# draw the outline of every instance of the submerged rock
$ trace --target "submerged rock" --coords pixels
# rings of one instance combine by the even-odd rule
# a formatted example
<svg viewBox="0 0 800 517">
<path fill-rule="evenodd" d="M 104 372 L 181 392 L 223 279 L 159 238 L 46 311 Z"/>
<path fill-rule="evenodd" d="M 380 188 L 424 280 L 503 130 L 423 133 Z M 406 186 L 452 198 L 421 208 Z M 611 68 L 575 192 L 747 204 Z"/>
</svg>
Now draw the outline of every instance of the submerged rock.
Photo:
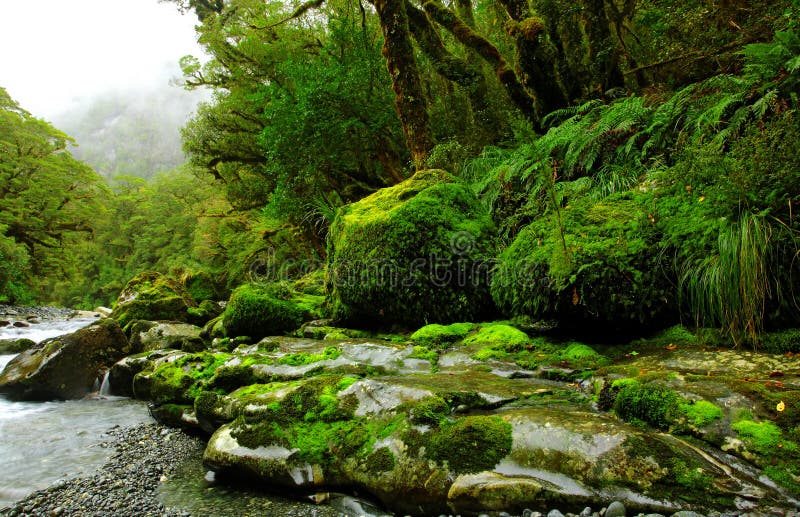
<svg viewBox="0 0 800 517">
<path fill-rule="evenodd" d="M 99 373 L 130 352 L 127 340 L 119 325 L 114 320 L 103 320 L 70 334 L 44 341 L 35 347 L 22 352 L 10 362 L 0 376 L 0 391 L 15 399 L 30 400 L 72 399 L 83 397 L 91 391 Z"/>
</svg>

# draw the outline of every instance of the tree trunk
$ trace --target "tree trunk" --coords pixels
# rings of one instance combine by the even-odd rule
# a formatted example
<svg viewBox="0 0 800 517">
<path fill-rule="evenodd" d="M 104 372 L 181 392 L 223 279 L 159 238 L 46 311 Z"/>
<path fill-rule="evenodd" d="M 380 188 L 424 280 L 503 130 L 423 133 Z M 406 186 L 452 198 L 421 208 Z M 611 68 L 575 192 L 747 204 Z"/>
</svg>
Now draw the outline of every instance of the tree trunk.
<svg viewBox="0 0 800 517">
<path fill-rule="evenodd" d="M 567 95 L 559 83 L 555 55 L 555 49 L 547 48 L 544 21 L 532 13 L 527 0 L 499 0 L 512 20 L 507 26 L 511 35 L 515 38 L 515 44 L 517 55 L 517 74 L 526 90 L 530 92 L 537 100 L 537 107 L 540 116 L 567 105 L 568 101 Z"/>
<path fill-rule="evenodd" d="M 406 142 L 417 170 L 422 169 L 434 143 L 427 107 L 409 34 L 409 25 L 406 10 L 405 0 L 372 0 L 378 14 L 384 38 L 382 53 L 385 59 L 395 95 L 395 105 L 406 138 Z"/>
<path fill-rule="evenodd" d="M 495 73 L 514 104 L 528 119 L 538 126 L 540 119 L 536 109 L 536 99 L 522 85 L 517 75 L 505 60 L 497 48 L 490 42 L 471 28 L 454 13 L 436 0 L 425 0 L 423 7 L 430 17 L 443 27 L 452 33 L 459 42 L 474 51 L 495 68 Z"/>
<path fill-rule="evenodd" d="M 422 52 L 430 59 L 431 63 L 438 74 L 464 88 L 470 101 L 475 121 L 482 131 L 497 133 L 499 121 L 493 113 L 487 97 L 488 91 L 486 79 L 478 63 L 471 63 L 455 56 L 446 49 L 441 38 L 425 12 L 408 3 L 406 5 L 410 29 Z"/>
</svg>

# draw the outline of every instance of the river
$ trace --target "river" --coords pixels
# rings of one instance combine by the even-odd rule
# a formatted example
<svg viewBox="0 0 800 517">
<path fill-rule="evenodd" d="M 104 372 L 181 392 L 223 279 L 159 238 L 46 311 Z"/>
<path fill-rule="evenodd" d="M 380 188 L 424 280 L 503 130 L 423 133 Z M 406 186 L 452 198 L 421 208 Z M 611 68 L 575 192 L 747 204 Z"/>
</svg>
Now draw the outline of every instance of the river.
<svg viewBox="0 0 800 517">
<path fill-rule="evenodd" d="M 145 404 L 127 399 L 109 397 L 63 402 L 12 402 L 0 396 L 0 509 L 36 490 L 44 488 L 60 479 L 92 473 L 109 458 L 113 451 L 100 445 L 108 438 L 103 433 L 114 426 L 126 426 L 151 421 Z M 26 338 L 37 342 L 75 331 L 91 323 L 95 319 L 78 318 L 67 320 L 49 320 L 26 328 L 0 327 L 0 339 Z M 0 372 L 7 364 L 14 355 L 0 355 Z"/>
</svg>

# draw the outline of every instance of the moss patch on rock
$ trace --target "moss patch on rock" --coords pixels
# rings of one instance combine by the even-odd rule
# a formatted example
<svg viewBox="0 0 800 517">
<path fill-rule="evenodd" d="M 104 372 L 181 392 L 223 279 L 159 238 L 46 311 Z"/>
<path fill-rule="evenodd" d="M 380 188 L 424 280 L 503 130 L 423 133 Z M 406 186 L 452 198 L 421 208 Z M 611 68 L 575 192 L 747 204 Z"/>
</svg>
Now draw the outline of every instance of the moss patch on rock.
<svg viewBox="0 0 800 517">
<path fill-rule="evenodd" d="M 558 216 L 552 214 L 537 219 L 519 233 L 515 240 L 500 256 L 501 262 L 492 279 L 492 296 L 503 313 L 512 316 L 528 316 L 535 319 L 556 319 L 567 324 L 580 324 L 582 331 L 608 331 L 657 325 L 677 318 L 675 290 L 659 264 L 659 235 L 648 217 L 648 210 L 642 199 L 629 193 L 610 197 L 599 203 L 586 198 L 559 210 Z"/>
<path fill-rule="evenodd" d="M 458 473 L 466 473 L 479 472 L 493 468 L 511 451 L 512 441 L 512 425 L 495 416 L 472 416 L 458 419 L 454 422 L 444 424 L 430 439 L 426 450 L 428 457 L 439 462 L 446 462 L 451 470 Z"/>
<path fill-rule="evenodd" d="M 471 323 L 454 323 L 449 325 L 431 324 L 425 326 L 419 329 L 410 336 L 409 340 L 416 344 L 430 348 L 441 348 L 455 343 L 463 339 L 474 329 L 476 325 Z"/>
</svg>

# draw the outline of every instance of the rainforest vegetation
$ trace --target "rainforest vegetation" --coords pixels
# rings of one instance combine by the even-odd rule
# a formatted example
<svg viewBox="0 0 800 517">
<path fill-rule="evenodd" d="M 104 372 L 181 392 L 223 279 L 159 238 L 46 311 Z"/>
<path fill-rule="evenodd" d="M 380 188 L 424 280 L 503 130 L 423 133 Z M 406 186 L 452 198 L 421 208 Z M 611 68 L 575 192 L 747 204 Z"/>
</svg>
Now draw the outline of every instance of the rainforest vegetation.
<svg viewBox="0 0 800 517">
<path fill-rule="evenodd" d="M 78 154 L 68 133 L 31 115 L 0 88 L 0 301 L 22 304 L 47 303 L 86 308 L 112 303 L 131 276 L 155 270 L 184 283 L 196 299 L 226 300 L 235 288 L 269 274 L 289 282 L 358 253 L 350 224 L 380 218 L 417 170 L 442 169 L 417 180 L 441 184 L 407 216 L 420 223 L 435 216 L 438 226 L 469 233 L 476 241 L 467 247 L 492 259 L 491 282 L 480 301 L 456 292 L 444 298 L 450 306 L 429 311 L 423 302 L 393 309 L 394 323 L 450 323 L 480 316 L 593 323 L 593 328 L 617 331 L 685 324 L 719 328 L 733 343 L 758 342 L 764 330 L 799 326 L 798 204 L 800 200 L 800 1 L 766 1 L 504 0 L 313 0 L 300 4 L 251 0 L 168 0 L 178 9 L 198 14 L 198 40 L 212 59 L 204 63 L 189 55 L 181 61 L 186 88 L 212 92 L 181 132 L 185 164 L 143 148 L 113 167 L 101 164 L 102 152 Z M 355 319 L 377 300 L 368 293 L 339 291 L 320 313 Z M 409 261 L 410 241 L 397 232 L 396 249 L 384 248 L 386 255 Z"/>
</svg>

